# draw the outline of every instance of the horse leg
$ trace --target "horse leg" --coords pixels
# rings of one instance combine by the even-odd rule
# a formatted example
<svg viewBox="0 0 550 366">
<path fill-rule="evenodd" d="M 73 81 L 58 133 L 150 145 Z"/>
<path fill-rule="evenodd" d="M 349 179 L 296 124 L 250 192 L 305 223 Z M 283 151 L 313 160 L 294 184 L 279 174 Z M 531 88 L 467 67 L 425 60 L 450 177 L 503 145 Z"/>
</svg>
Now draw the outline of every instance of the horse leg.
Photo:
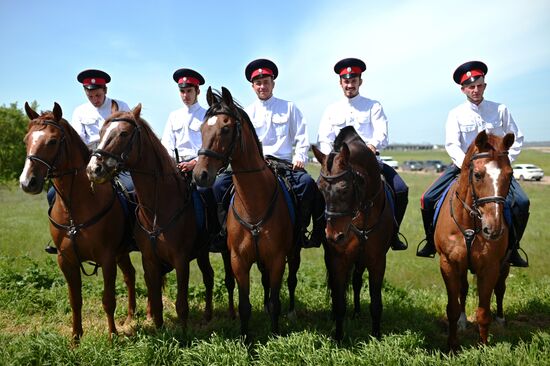
<svg viewBox="0 0 550 366">
<path fill-rule="evenodd" d="M 162 327 L 163 323 L 162 294 L 162 276 L 159 268 L 159 264 L 151 262 L 155 259 L 146 259 L 142 251 L 142 263 L 144 271 L 144 276 L 147 288 L 148 297 L 147 302 L 147 316 L 152 318 L 156 328 Z"/>
<path fill-rule="evenodd" d="M 459 345 L 457 335 L 457 322 L 459 318 L 461 309 L 459 301 L 460 292 L 460 280 L 461 276 L 457 268 L 453 267 L 447 260 L 445 256 L 440 256 L 440 270 L 446 286 L 448 298 L 448 302 L 446 310 L 449 324 L 448 347 L 453 352 L 457 350 Z"/>
<path fill-rule="evenodd" d="M 476 319 L 478 323 L 479 329 L 480 342 L 483 344 L 487 344 L 488 338 L 489 328 L 492 318 L 490 308 L 490 304 L 492 293 L 496 286 L 499 274 L 498 263 L 497 266 L 492 266 L 488 268 L 484 268 L 482 272 L 478 273 L 477 278 L 477 282 L 479 302 L 476 314 Z"/>
<path fill-rule="evenodd" d="M 60 267 L 67 282 L 68 287 L 69 299 L 72 311 L 72 336 L 74 341 L 78 342 L 83 333 L 82 324 L 82 304 L 81 275 L 79 265 L 76 263 L 70 263 L 59 253 L 57 258 L 59 267 Z"/>
<path fill-rule="evenodd" d="M 335 322 L 336 327 L 334 336 L 335 340 L 340 341 L 343 339 L 343 322 L 346 310 L 346 295 L 345 297 L 348 272 L 347 265 L 343 265 L 345 261 L 336 259 L 337 253 L 330 253 L 331 249 L 327 248 L 325 251 L 325 262 L 327 269 L 329 286 L 331 294 L 332 304 L 332 316 Z"/>
<path fill-rule="evenodd" d="M 300 266 L 301 260 L 301 247 L 296 243 L 293 248 L 291 254 L 288 259 L 289 272 L 287 280 L 287 285 L 289 292 L 289 310 L 288 308 L 289 315 L 293 316 L 295 313 L 295 290 L 297 286 L 297 273 Z"/>
<path fill-rule="evenodd" d="M 116 265 L 115 258 L 110 257 L 103 261 L 102 265 L 102 269 L 104 284 L 104 289 L 103 293 L 102 302 L 104 310 L 107 315 L 108 324 L 109 332 L 109 340 L 111 340 L 113 334 L 117 334 L 116 326 L 114 319 L 114 314 L 116 306 L 115 292 L 116 270 Z"/>
<path fill-rule="evenodd" d="M 249 272 L 252 264 L 235 255 L 231 256 L 231 257 L 231 266 L 238 285 L 239 297 L 239 303 L 238 307 L 241 327 L 241 336 L 248 337 L 248 325 L 251 314 L 251 304 L 249 299 L 250 285 L 250 281 Z"/>
<path fill-rule="evenodd" d="M 261 271 L 261 279 L 264 295 L 264 302 L 263 300 L 264 306 L 264 311 L 269 314 L 269 306 L 270 300 L 269 296 L 270 292 L 270 285 L 269 274 L 265 267 Z"/>
<path fill-rule="evenodd" d="M 234 306 L 234 297 L 235 279 L 231 267 L 231 263 L 229 253 L 227 250 L 226 252 L 222 252 L 222 257 L 224 265 L 225 275 L 225 284 L 228 294 L 228 309 L 229 315 L 231 319 L 236 319 L 236 314 Z"/>
<path fill-rule="evenodd" d="M 271 320 L 271 324 L 272 332 L 276 334 L 279 332 L 279 322 L 278 322 L 281 310 L 280 295 L 280 291 L 283 278 L 283 274 L 285 269 L 285 257 L 284 255 L 277 258 L 271 262 L 271 266 L 267 270 L 269 271 L 269 275 L 270 283 L 269 281 L 270 293 L 269 312 Z"/>
<path fill-rule="evenodd" d="M 369 280 L 370 309 L 372 324 L 372 328 L 371 335 L 379 339 L 381 338 L 381 318 L 383 309 L 382 296 L 382 288 L 386 265 L 385 258 L 385 254 L 375 262 L 369 263 L 368 269 L 369 273 Z"/>
<path fill-rule="evenodd" d="M 469 287 L 467 276 L 467 271 L 461 276 L 460 299 L 459 298 L 460 306 L 460 310 L 461 310 L 459 318 L 457 322 L 457 328 L 461 330 L 465 330 L 467 326 L 467 322 L 466 311 L 465 311 L 467 295 Z"/>
<path fill-rule="evenodd" d="M 354 306 L 354 317 L 359 315 L 361 310 L 360 307 L 360 294 L 363 284 L 363 274 L 365 269 L 363 266 L 362 270 L 359 266 L 356 266 L 352 277 L 353 296 Z"/>
<path fill-rule="evenodd" d="M 505 325 L 505 318 L 503 312 L 503 299 L 505 294 L 506 288 L 506 280 L 508 276 L 510 267 L 507 265 L 502 268 L 494 291 L 496 299 L 497 306 L 497 310 L 495 318 L 495 321 L 501 325 Z"/>
<path fill-rule="evenodd" d="M 118 267 L 121 269 L 128 292 L 128 306 L 127 317 L 124 324 L 130 324 L 134 318 L 136 307 L 135 269 L 131 262 L 129 254 L 125 254 L 118 258 Z"/>
<path fill-rule="evenodd" d="M 204 251 L 198 256 L 197 261 L 198 265 L 203 277 L 203 282 L 206 290 L 205 299 L 205 310 L 204 317 L 205 321 L 209 322 L 212 318 L 212 306 L 213 296 L 214 278 L 214 274 L 209 258 L 209 251 Z"/>
<path fill-rule="evenodd" d="M 179 264 L 176 268 L 177 285 L 176 304 L 176 311 L 178 315 L 178 318 L 183 329 L 186 329 L 188 317 L 189 310 L 188 297 L 189 275 L 189 261 L 186 257 L 181 260 L 178 260 Z"/>
</svg>

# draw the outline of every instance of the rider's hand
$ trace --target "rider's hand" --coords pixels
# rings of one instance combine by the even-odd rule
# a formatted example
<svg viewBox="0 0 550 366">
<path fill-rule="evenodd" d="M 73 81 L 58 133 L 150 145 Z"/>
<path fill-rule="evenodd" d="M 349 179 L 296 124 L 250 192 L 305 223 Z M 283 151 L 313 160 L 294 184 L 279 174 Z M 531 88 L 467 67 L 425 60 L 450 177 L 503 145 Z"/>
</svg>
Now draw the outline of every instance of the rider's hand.
<svg viewBox="0 0 550 366">
<path fill-rule="evenodd" d="M 301 161 L 297 161 L 293 163 L 293 170 L 302 169 L 304 169 L 305 165 L 305 163 Z"/>
<path fill-rule="evenodd" d="M 178 168 L 182 171 L 185 172 L 192 171 L 197 162 L 196 160 L 190 160 L 192 161 L 185 162 L 181 162 L 178 164 Z"/>
</svg>

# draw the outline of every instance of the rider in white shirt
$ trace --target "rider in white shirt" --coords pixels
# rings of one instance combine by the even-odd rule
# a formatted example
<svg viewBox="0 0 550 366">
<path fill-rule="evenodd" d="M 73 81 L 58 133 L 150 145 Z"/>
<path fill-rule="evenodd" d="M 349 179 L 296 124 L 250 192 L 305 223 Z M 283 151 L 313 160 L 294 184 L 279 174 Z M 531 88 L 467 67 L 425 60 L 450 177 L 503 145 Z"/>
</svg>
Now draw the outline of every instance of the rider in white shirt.
<svg viewBox="0 0 550 366">
<path fill-rule="evenodd" d="M 512 163 L 520 153 L 524 138 L 507 107 L 503 104 L 485 100 L 483 96 L 486 86 L 485 79 L 488 69 L 484 63 L 479 61 L 471 61 L 458 66 L 453 75 L 454 81 L 461 86 L 461 90 L 466 96 L 467 100 L 449 112 L 446 125 L 446 149 L 453 162 L 426 191 L 421 198 L 421 211 L 426 235 L 424 247 L 417 250 L 417 256 L 424 257 L 433 257 L 436 252 L 434 240 L 434 231 L 433 222 L 436 202 L 440 199 L 449 184 L 459 175 L 467 149 L 475 139 L 478 133 L 484 130 L 495 135 L 503 136 L 507 133 L 514 133 L 515 141 L 509 151 L 509 158 Z M 509 236 L 509 261 L 511 265 L 519 267 L 527 267 L 529 263 L 518 254 L 519 242 L 522 237 L 528 221 L 530 204 L 529 199 L 516 180 L 512 177 L 510 188 L 506 201 L 506 205 L 511 208 L 512 218 L 512 225 Z"/>
</svg>

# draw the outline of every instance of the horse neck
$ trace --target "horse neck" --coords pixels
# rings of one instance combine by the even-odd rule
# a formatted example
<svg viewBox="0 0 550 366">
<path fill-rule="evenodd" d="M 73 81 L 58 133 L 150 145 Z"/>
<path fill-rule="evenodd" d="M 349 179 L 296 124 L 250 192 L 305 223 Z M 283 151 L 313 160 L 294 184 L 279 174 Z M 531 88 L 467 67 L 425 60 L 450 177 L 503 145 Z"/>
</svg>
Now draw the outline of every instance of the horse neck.
<svg viewBox="0 0 550 366">
<path fill-rule="evenodd" d="M 468 222 L 472 221 L 472 216 L 471 218 L 469 211 L 465 207 L 460 201 L 460 200 L 470 207 L 472 206 L 473 202 L 473 197 L 469 179 L 469 171 L 468 167 L 463 167 L 454 188 L 449 191 L 449 196 L 453 201 L 453 210 L 457 221 L 462 222 Z"/>
<path fill-rule="evenodd" d="M 247 128 L 243 128 L 243 145 L 236 146 L 236 148 L 232 158 L 231 165 L 234 172 L 233 177 L 233 182 L 237 193 L 243 204 L 247 207 L 247 211 L 252 215 L 265 211 L 265 206 L 271 202 L 275 189 L 277 188 L 275 176 L 271 170 L 267 168 L 259 170 L 266 166 L 266 162 L 262 156 L 252 134 Z M 238 173 L 244 171 L 249 171 L 257 169 L 259 171 L 243 173 Z"/>
<path fill-rule="evenodd" d="M 168 208 L 181 199 L 186 198 L 186 186 L 182 178 L 176 171 L 174 163 L 168 156 L 157 156 L 150 140 L 149 137 L 142 137 L 140 143 L 142 152 L 147 152 L 141 154 L 134 164 L 127 166 L 132 178 L 137 196 L 140 204 L 147 207 L 152 210 L 149 214 L 153 212 L 157 214 L 166 211 L 166 215 L 172 214 Z M 159 210 L 158 207 L 163 207 L 163 210 Z"/>
</svg>

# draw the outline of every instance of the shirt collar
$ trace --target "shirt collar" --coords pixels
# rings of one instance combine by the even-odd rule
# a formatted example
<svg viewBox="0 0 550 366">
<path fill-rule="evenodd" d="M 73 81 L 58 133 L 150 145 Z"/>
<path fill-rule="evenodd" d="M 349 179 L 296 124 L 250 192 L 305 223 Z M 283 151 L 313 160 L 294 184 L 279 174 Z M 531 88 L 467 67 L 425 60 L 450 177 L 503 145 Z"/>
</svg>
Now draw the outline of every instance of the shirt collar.
<svg viewBox="0 0 550 366">
<path fill-rule="evenodd" d="M 265 100 L 258 99 L 259 104 L 266 108 L 271 106 L 274 103 L 275 97 L 272 95 L 269 99 Z"/>
<path fill-rule="evenodd" d="M 351 98 L 344 97 L 345 101 L 349 104 L 353 105 L 357 103 L 360 99 L 361 97 L 359 93 L 357 95 Z"/>
</svg>

